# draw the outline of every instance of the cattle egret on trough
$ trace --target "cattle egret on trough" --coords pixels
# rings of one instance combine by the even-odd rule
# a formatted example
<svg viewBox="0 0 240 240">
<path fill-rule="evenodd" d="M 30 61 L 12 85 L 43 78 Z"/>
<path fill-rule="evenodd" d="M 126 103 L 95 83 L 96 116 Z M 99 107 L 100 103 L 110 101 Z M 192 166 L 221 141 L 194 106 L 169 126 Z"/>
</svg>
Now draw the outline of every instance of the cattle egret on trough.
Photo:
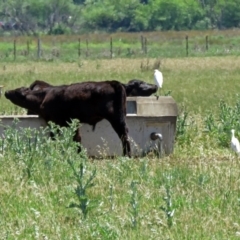
<svg viewBox="0 0 240 240">
<path fill-rule="evenodd" d="M 232 150 L 238 154 L 240 154 L 240 145 L 239 140 L 235 137 L 234 133 L 235 131 L 233 128 L 231 131 L 232 135 L 231 142 L 231 146 Z"/>
<path fill-rule="evenodd" d="M 163 80 L 163 76 L 161 72 L 157 69 L 155 69 L 154 72 L 154 79 L 156 86 L 157 84 L 158 90 L 160 88 L 161 89 L 162 88 Z"/>
</svg>

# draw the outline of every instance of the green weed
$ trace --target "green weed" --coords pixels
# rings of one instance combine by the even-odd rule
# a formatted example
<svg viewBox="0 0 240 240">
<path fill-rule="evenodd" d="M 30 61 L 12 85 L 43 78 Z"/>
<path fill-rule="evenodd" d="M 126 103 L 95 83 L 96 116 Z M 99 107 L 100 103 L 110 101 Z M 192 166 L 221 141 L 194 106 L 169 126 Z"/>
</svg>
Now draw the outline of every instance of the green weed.
<svg viewBox="0 0 240 240">
<path fill-rule="evenodd" d="M 175 210 L 172 205 L 172 201 L 170 189 L 170 186 L 167 185 L 165 188 L 166 188 L 166 197 L 163 198 L 164 202 L 165 202 L 165 206 L 161 206 L 160 209 L 163 210 L 167 219 L 167 224 L 169 228 L 172 227 L 173 223 L 173 218 Z"/>
<path fill-rule="evenodd" d="M 77 183 L 77 185 L 75 189 L 75 194 L 78 200 L 78 203 L 71 203 L 69 207 L 72 208 L 76 208 L 80 209 L 83 215 L 83 218 L 86 219 L 89 210 L 92 206 L 91 207 L 91 202 L 87 194 L 87 189 L 92 188 L 94 185 L 93 181 L 96 175 L 96 168 L 90 173 L 89 178 L 86 174 L 87 169 L 86 168 L 86 163 L 84 163 L 84 161 L 80 163 L 79 170 L 76 170 L 75 165 L 72 161 L 68 159 L 68 163 L 70 166 L 73 172 L 74 177 Z"/>
<path fill-rule="evenodd" d="M 131 188 L 131 194 L 130 207 L 129 211 L 131 218 L 132 227 L 135 228 L 136 228 L 138 223 L 139 207 L 139 198 L 137 192 L 137 184 L 139 184 L 135 181 L 132 181 L 130 186 Z"/>
<path fill-rule="evenodd" d="M 221 147 L 229 147 L 230 131 L 231 129 L 235 129 L 237 133 L 237 136 L 240 129 L 240 124 L 239 120 L 240 112 L 240 99 L 238 95 L 236 97 L 236 101 L 235 105 L 231 105 L 226 102 L 227 101 L 221 100 L 218 106 L 219 107 L 219 111 L 218 116 L 215 116 L 211 113 L 207 114 L 204 121 L 206 130 L 217 138 L 218 142 Z"/>
</svg>

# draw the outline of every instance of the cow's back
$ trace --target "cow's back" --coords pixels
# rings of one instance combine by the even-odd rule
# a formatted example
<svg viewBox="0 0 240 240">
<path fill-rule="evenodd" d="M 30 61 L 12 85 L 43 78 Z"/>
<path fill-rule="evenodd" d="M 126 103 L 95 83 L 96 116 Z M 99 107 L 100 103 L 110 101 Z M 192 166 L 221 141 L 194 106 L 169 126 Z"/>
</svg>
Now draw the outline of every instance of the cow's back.
<svg viewBox="0 0 240 240">
<path fill-rule="evenodd" d="M 42 115 L 43 115 L 51 120 L 64 122 L 74 118 L 80 119 L 80 122 L 87 123 L 94 125 L 99 121 L 105 118 L 107 119 L 113 116 L 117 116 L 121 117 L 122 111 L 126 114 L 126 95 L 125 90 L 121 83 L 114 81 L 94 82 L 88 82 L 71 84 L 71 85 L 58 86 L 51 88 L 46 88 L 47 93 L 41 107 L 42 109 Z"/>
</svg>

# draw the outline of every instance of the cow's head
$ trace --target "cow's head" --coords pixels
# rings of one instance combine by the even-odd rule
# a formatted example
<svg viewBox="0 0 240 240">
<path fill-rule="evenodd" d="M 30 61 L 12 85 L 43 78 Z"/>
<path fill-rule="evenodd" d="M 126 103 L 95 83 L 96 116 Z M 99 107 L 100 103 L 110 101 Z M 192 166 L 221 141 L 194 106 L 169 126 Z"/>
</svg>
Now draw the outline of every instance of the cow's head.
<svg viewBox="0 0 240 240">
<path fill-rule="evenodd" d="M 5 97 L 9 100 L 14 104 L 21 107 L 25 108 L 32 111 L 37 112 L 40 107 L 42 102 L 44 98 L 44 92 L 40 91 L 34 91 L 30 89 L 25 87 L 20 87 L 22 88 L 19 88 L 11 90 L 5 92 Z"/>
<path fill-rule="evenodd" d="M 124 85 L 126 92 L 127 96 L 150 96 L 152 94 L 157 92 L 157 87 L 156 85 L 147 83 L 141 80 L 133 79 L 134 80 L 130 80 L 127 84 L 124 84 Z"/>
<path fill-rule="evenodd" d="M 18 88 L 13 90 L 5 91 L 5 97 L 11 101 L 12 103 L 17 104 L 15 105 L 21 104 L 25 102 L 27 92 L 29 91 L 29 88 L 21 87 L 22 88 Z"/>
</svg>

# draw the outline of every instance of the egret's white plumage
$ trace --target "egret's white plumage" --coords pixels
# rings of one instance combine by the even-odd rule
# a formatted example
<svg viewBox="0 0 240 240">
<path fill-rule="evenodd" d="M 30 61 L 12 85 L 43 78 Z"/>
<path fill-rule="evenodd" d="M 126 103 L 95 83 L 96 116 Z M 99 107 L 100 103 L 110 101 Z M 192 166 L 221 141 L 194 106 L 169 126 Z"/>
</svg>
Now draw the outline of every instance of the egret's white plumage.
<svg viewBox="0 0 240 240">
<path fill-rule="evenodd" d="M 163 80 L 163 76 L 161 72 L 159 70 L 155 69 L 154 72 L 154 78 L 155 84 L 159 87 L 157 88 L 162 88 Z"/>
<path fill-rule="evenodd" d="M 232 135 L 231 142 L 231 147 L 233 151 L 239 154 L 240 154 L 240 144 L 238 139 L 236 138 L 234 133 L 235 131 L 233 128 L 231 131 Z"/>
</svg>

